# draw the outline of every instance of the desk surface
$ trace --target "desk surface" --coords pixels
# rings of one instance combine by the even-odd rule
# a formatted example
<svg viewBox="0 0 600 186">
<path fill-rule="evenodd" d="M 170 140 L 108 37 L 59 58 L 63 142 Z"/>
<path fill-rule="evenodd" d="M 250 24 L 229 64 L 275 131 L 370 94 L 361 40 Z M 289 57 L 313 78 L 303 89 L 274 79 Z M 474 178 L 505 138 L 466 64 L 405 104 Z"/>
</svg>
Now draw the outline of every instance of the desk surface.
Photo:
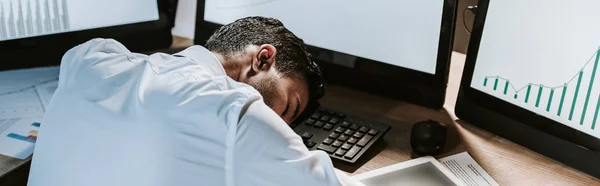
<svg viewBox="0 0 600 186">
<path fill-rule="evenodd" d="M 390 124 L 392 128 L 385 137 L 385 149 L 354 171 L 347 171 L 352 168 L 345 165 L 337 165 L 335 166 L 352 174 L 356 174 L 386 166 L 411 159 L 409 139 L 411 126 L 415 122 L 428 119 L 440 121 L 450 126 L 448 142 L 444 153 L 436 158 L 439 158 L 466 151 L 501 185 L 600 185 L 600 180 L 573 169 L 500 137 L 461 121 L 457 121 L 454 113 L 454 109 L 465 59 L 465 54 L 453 53 L 445 106 L 443 110 L 435 110 L 362 92 L 352 90 L 337 86 L 330 86 L 326 95 L 322 102 L 325 106 L 359 116 Z"/>
<path fill-rule="evenodd" d="M 410 129 L 412 124 L 420 120 L 433 119 L 450 125 L 449 141 L 445 152 L 437 158 L 443 157 L 461 152 L 468 151 L 479 164 L 501 185 L 600 185 L 600 181 L 592 177 L 570 168 L 500 137 L 479 129 L 463 122 L 457 121 L 453 110 L 456 100 L 465 58 L 465 54 L 453 53 L 448 87 L 444 109 L 440 110 L 434 110 L 419 106 L 337 86 L 330 85 L 326 96 L 322 101 L 322 105 L 362 117 L 390 124 L 392 128 L 386 136 L 383 143 L 384 149 L 374 152 L 372 159 L 367 159 L 361 166 L 335 165 L 341 169 L 356 174 L 390 165 L 411 159 L 411 149 L 409 143 Z M 20 160 L 0 155 L 0 178 L 8 172 L 26 163 L 31 159 Z"/>
</svg>

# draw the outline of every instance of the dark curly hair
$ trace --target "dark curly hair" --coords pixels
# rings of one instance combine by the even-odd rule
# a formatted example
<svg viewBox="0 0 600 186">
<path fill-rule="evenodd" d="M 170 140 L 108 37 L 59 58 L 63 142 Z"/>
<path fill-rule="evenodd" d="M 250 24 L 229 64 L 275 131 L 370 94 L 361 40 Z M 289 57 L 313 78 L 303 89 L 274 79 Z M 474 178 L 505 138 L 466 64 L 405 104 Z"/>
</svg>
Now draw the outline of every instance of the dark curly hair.
<svg viewBox="0 0 600 186">
<path fill-rule="evenodd" d="M 324 94 L 325 88 L 323 76 L 317 64 L 311 59 L 311 55 L 307 50 L 305 42 L 290 31 L 278 20 L 273 18 L 259 17 L 256 16 L 239 19 L 232 23 L 220 27 L 208 40 L 205 47 L 209 50 L 223 55 L 226 59 L 243 52 L 248 45 L 255 45 L 272 44 L 277 50 L 277 54 L 275 57 L 276 62 L 274 67 L 284 76 L 289 77 L 295 77 L 305 81 L 309 88 L 309 101 L 305 110 L 301 116 L 305 116 L 307 111 L 316 108 L 317 102 Z"/>
</svg>

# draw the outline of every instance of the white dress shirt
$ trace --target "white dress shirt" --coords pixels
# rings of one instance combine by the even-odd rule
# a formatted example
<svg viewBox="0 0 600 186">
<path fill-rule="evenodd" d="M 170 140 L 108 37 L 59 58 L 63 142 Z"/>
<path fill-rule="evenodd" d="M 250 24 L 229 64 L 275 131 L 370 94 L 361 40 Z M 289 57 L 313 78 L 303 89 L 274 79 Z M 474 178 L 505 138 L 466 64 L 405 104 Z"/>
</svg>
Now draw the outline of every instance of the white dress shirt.
<svg viewBox="0 0 600 186">
<path fill-rule="evenodd" d="M 249 85 L 235 81 L 227 76 L 220 62 L 206 49 L 200 46 L 194 46 L 174 55 L 158 53 L 150 56 L 132 53 L 117 41 L 106 39 L 94 39 L 69 50 L 63 57 L 60 68 L 59 85 L 49 105 L 36 144 L 29 179 L 29 186 L 181 186 L 185 185 L 230 186 L 279 186 L 360 185 L 345 174 L 334 168 L 328 155 L 321 151 L 307 151 L 301 139 L 281 118 L 264 103 L 259 92 Z"/>
</svg>

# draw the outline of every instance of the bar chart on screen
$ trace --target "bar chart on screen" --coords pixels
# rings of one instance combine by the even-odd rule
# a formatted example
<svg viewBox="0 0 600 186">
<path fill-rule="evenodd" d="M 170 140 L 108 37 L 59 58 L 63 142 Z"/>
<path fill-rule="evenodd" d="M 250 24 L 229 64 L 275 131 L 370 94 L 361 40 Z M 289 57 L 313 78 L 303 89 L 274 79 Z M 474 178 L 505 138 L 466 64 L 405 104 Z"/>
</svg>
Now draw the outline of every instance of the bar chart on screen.
<svg viewBox="0 0 600 186">
<path fill-rule="evenodd" d="M 553 84 L 542 84 L 534 82 L 528 82 L 522 86 L 515 86 L 512 80 L 501 75 L 484 76 L 481 80 L 484 91 L 519 104 L 544 115 L 549 115 L 560 118 L 572 125 L 578 125 L 589 131 L 600 130 L 600 125 L 598 116 L 600 111 L 600 92 L 598 89 L 600 85 L 596 85 L 600 80 L 597 79 L 600 73 L 598 68 L 600 61 L 600 46 L 587 61 L 580 63 L 569 63 L 582 65 L 578 71 L 566 72 L 572 74 L 571 78 L 561 82 L 556 82 Z"/>
<path fill-rule="evenodd" d="M 21 38 L 67 31 L 70 30 L 69 11 L 66 0 L 0 0 L 0 40 L 5 40 Z"/>
</svg>

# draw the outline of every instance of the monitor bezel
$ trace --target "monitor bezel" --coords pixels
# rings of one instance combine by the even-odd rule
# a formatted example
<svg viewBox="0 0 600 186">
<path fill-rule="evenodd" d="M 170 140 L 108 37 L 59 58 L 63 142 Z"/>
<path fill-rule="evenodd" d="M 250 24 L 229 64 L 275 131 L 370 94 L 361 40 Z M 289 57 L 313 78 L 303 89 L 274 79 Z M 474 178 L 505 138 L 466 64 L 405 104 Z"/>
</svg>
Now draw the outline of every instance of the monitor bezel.
<svg viewBox="0 0 600 186">
<path fill-rule="evenodd" d="M 452 49 L 454 38 L 457 4 L 457 0 L 444 0 L 442 18 L 440 21 L 441 26 L 438 46 L 436 66 L 435 74 L 431 74 L 368 59 L 357 57 L 353 66 L 341 65 L 332 61 L 316 57 L 315 61 L 320 65 L 327 82 L 344 86 L 399 100 L 403 100 L 436 109 L 441 109 L 445 100 L 446 87 L 448 79 L 449 65 L 452 53 Z M 221 25 L 204 20 L 205 1 L 200 0 L 197 5 L 195 44 L 204 45 L 206 41 L 214 31 L 220 27 Z M 322 53 L 330 55 L 335 54 L 339 54 L 347 56 L 351 55 L 313 46 L 309 46 L 310 52 L 318 55 Z"/>
<path fill-rule="evenodd" d="M 59 65 L 63 54 L 71 48 L 94 38 L 113 38 L 125 45 L 130 50 L 134 52 L 141 52 L 169 48 L 172 43 L 171 29 L 173 25 L 172 19 L 174 11 L 170 9 L 176 5 L 177 0 L 156 0 L 158 4 L 159 19 L 155 20 L 90 29 L 57 33 L 31 37 L 0 41 L 0 56 L 2 56 L 0 63 L 0 71 L 17 69 Z"/>
<path fill-rule="evenodd" d="M 456 114 L 460 119 L 487 130 L 551 158 L 596 177 L 600 178 L 600 160 L 600 139 L 592 136 L 530 111 L 490 95 L 471 87 L 472 78 L 484 29 L 485 20 L 489 3 L 489 0 L 481 0 L 479 3 L 473 26 L 472 33 L 468 49 L 458 97 L 456 107 Z"/>
</svg>

